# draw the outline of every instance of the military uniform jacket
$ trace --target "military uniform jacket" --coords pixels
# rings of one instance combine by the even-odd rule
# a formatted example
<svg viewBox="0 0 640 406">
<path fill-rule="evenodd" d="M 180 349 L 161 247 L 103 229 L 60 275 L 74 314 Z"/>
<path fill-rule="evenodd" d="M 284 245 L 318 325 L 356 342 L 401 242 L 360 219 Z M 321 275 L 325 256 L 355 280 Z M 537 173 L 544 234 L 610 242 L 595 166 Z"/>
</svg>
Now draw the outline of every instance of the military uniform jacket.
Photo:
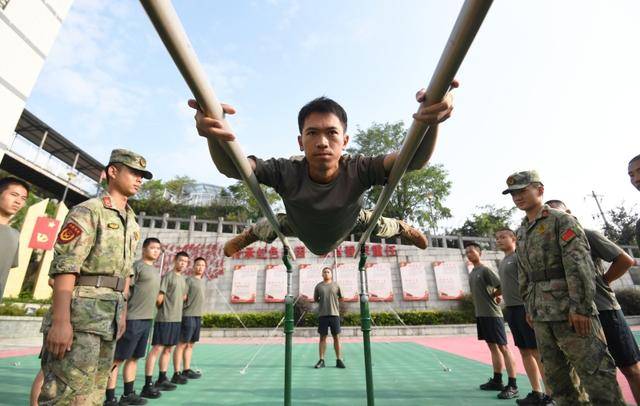
<svg viewBox="0 0 640 406">
<path fill-rule="evenodd" d="M 584 231 L 574 217 L 545 205 L 531 224 L 525 216 L 521 226 L 517 231 L 517 252 L 519 275 L 519 288 L 527 311 L 535 321 L 558 321 L 567 320 L 569 312 L 584 315 L 596 315 L 597 311 L 594 303 L 595 289 L 595 269 L 591 259 L 589 247 Z M 543 281 L 545 274 L 554 276 Z"/>
<path fill-rule="evenodd" d="M 125 279 L 133 274 L 133 258 L 140 235 L 140 230 L 133 211 L 129 206 L 123 211 L 118 210 L 111 202 L 111 197 L 105 193 L 99 197 L 88 200 L 72 208 L 68 215 L 56 241 L 54 257 L 49 273 L 50 277 L 63 274 L 116 276 Z M 124 306 L 124 299 L 121 293 L 105 287 L 76 286 L 73 293 L 71 308 L 71 321 L 74 331 L 88 332 L 102 336 L 105 340 L 112 340 L 115 336 L 117 321 Z"/>
</svg>

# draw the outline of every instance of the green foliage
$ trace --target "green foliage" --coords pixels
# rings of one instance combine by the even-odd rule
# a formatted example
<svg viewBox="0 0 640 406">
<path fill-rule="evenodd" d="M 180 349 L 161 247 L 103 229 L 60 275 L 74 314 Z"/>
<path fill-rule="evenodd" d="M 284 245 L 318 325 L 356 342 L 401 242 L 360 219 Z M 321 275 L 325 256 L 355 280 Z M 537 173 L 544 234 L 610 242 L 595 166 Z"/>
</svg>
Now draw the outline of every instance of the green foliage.
<svg viewBox="0 0 640 406">
<path fill-rule="evenodd" d="M 3 303 L 7 304 L 12 303 L 23 303 L 44 304 L 51 304 L 52 302 L 51 298 L 45 299 L 33 299 L 31 292 L 26 293 L 26 295 L 24 291 L 19 294 L 18 298 L 3 298 Z"/>
<path fill-rule="evenodd" d="M 461 228 L 452 230 L 450 234 L 460 234 L 466 236 L 489 237 L 493 237 L 496 231 L 504 227 L 509 227 L 516 208 L 506 209 L 508 208 L 498 208 L 492 205 L 486 205 L 477 207 L 478 213 L 473 214 L 471 218 L 467 218 Z"/>
<path fill-rule="evenodd" d="M 609 228 L 605 224 L 604 233 L 606 237 L 620 245 L 635 245 L 635 224 L 639 215 L 634 210 L 625 208 L 622 204 L 620 206 L 608 211 Z"/>
<path fill-rule="evenodd" d="M 187 186 L 191 186 L 196 184 L 195 180 L 187 176 L 177 176 L 172 179 L 164 183 L 164 187 L 178 198 L 178 202 L 182 198 L 184 194 L 184 190 Z"/>
<path fill-rule="evenodd" d="M 258 219 L 263 216 L 257 202 L 244 182 L 239 181 L 228 188 L 232 196 L 236 201 L 238 206 L 236 212 L 237 216 L 236 220 L 243 222 L 250 220 L 256 221 Z M 261 185 L 262 190 L 266 197 L 267 201 L 273 209 L 281 204 L 281 197 L 272 189 L 263 185 Z"/>
<path fill-rule="evenodd" d="M 406 173 L 400 182 L 384 213 L 385 216 L 398 218 L 417 223 L 424 227 L 436 229 L 439 221 L 451 217 L 451 211 L 442 203 L 449 194 L 452 183 L 447 179 L 448 173 L 441 164 L 427 166 L 422 169 Z M 365 130 L 358 129 L 353 139 L 355 145 L 346 151 L 352 154 L 362 154 L 368 156 L 387 154 L 400 149 L 406 135 L 406 130 L 402 121 L 394 123 L 374 124 Z M 376 186 L 369 191 L 366 196 L 366 205 L 370 207 L 374 206 L 382 190 L 382 186 Z"/>
<path fill-rule="evenodd" d="M 3 316 L 24 316 L 26 313 L 25 309 L 20 306 L 19 306 L 12 304 L 4 304 L 0 305 L 0 315 Z"/>
<path fill-rule="evenodd" d="M 166 187 L 161 179 L 152 179 L 154 180 L 149 180 L 143 183 L 137 195 L 138 199 L 153 200 L 158 200 L 162 199 Z"/>
<path fill-rule="evenodd" d="M 625 315 L 640 315 L 640 289 L 634 288 L 625 288 L 615 292 L 618 301 Z"/>
</svg>

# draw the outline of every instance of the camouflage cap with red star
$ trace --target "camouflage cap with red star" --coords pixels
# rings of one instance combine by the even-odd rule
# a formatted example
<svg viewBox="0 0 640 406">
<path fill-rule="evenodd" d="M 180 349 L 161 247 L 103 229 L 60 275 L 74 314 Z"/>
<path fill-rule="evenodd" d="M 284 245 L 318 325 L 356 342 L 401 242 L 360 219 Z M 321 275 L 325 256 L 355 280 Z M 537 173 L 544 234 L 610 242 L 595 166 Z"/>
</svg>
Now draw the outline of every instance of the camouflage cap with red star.
<svg viewBox="0 0 640 406">
<path fill-rule="evenodd" d="M 514 191 L 520 190 L 526 187 L 532 183 L 538 183 L 542 184 L 538 172 L 534 170 L 524 171 L 514 173 L 508 177 L 506 181 L 508 188 L 501 193 L 504 194 L 508 194 Z"/>
<path fill-rule="evenodd" d="M 121 163 L 133 169 L 140 171 L 145 179 L 152 179 L 153 174 L 146 169 L 147 164 L 145 159 L 140 155 L 134 152 L 128 150 L 122 149 L 114 149 L 111 153 L 109 164 L 116 163 Z"/>
</svg>

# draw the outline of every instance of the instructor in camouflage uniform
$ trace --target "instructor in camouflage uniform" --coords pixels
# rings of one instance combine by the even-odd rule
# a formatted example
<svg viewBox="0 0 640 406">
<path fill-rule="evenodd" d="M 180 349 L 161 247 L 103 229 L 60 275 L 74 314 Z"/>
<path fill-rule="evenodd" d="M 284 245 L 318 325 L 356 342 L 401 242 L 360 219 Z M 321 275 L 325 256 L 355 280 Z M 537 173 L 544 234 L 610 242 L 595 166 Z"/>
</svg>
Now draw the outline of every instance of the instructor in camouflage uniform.
<svg viewBox="0 0 640 406">
<path fill-rule="evenodd" d="M 142 178 L 150 179 L 153 175 L 146 170 L 146 161 L 139 155 L 129 151 L 118 149 L 112 151 L 109 163 L 105 169 L 108 183 L 106 192 L 71 209 L 59 234 L 55 247 L 55 255 L 49 274 L 54 280 L 52 309 L 43 322 L 43 329 L 45 340 L 42 356 L 42 367 L 44 374 L 44 383 L 38 401 L 39 405 L 102 405 L 108 376 L 112 364 L 117 334 L 122 334 L 124 329 L 125 296 L 132 271 L 132 261 L 140 235 L 134 212 L 127 204 L 127 199 L 136 193 L 140 187 Z"/>
<path fill-rule="evenodd" d="M 588 245 L 583 229 L 573 217 L 543 204 L 544 187 L 536 171 L 526 171 L 512 174 L 507 180 L 508 187 L 502 194 L 511 194 L 515 205 L 527 213 L 517 233 L 517 249 L 520 291 L 526 307 L 527 318 L 533 325 L 538 343 L 548 384 L 558 405 L 573 405 L 580 404 L 577 391 L 570 378 L 570 368 L 574 367 L 589 398 L 589 405 L 625 405 L 617 382 L 614 361 L 607 350 L 605 338 L 598 319 L 594 301 L 595 289 L 595 272 Z"/>
</svg>

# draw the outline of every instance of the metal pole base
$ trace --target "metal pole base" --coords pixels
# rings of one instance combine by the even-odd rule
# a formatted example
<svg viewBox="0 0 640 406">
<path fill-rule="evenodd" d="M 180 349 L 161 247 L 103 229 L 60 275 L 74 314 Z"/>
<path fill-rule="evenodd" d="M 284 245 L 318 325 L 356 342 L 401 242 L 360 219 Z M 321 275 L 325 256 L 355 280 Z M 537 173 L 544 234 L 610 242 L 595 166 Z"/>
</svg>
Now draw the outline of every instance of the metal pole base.
<svg viewBox="0 0 640 406">
<path fill-rule="evenodd" d="M 285 246 L 282 260 L 287 270 L 287 294 L 285 298 L 285 319 L 284 323 L 285 343 L 285 353 L 284 396 L 284 406 L 291 406 L 292 402 L 292 338 L 294 330 L 294 299 L 292 295 L 292 267 L 288 255 L 288 250 Z"/>
<path fill-rule="evenodd" d="M 368 288 L 366 282 L 366 258 L 365 251 L 363 246 L 360 253 L 359 271 L 360 279 L 360 303 L 361 325 L 361 329 L 363 336 L 364 355 L 366 379 L 367 405 L 369 406 L 373 406 L 375 402 L 374 395 L 373 379 L 371 353 L 370 334 L 371 330 L 371 320 L 369 307 Z"/>
</svg>

